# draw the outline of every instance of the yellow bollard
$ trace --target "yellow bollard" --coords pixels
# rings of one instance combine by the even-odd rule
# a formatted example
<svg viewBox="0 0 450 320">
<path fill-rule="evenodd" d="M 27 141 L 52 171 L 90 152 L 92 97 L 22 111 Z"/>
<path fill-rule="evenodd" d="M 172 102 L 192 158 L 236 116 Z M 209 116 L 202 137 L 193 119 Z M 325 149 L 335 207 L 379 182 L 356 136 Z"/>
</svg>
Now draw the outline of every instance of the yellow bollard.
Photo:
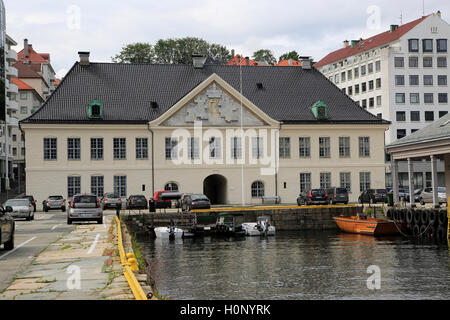
<svg viewBox="0 0 450 320">
<path fill-rule="evenodd" d="M 127 257 L 128 265 L 130 266 L 131 270 L 136 272 L 139 271 L 139 267 L 136 259 L 133 253 L 127 253 Z"/>
</svg>

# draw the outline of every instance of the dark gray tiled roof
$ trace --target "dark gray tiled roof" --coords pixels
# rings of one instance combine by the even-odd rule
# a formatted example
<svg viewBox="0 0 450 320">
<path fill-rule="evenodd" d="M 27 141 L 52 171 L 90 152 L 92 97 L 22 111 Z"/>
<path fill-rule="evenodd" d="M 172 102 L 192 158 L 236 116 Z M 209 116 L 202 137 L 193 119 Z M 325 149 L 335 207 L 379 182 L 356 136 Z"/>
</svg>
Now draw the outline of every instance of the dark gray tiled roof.
<svg viewBox="0 0 450 320">
<path fill-rule="evenodd" d="M 52 95 L 38 111 L 21 123 L 144 123 L 156 119 L 211 75 L 215 73 L 240 92 L 240 66 L 207 65 L 202 69 L 196 69 L 191 65 L 131 64 L 91 63 L 88 67 L 76 63 Z M 329 123 L 387 123 L 361 108 L 350 98 L 342 92 L 316 69 L 304 70 L 299 67 L 258 67 L 242 66 L 243 95 L 273 119 L 287 123 L 301 123 L 316 122 L 310 107 L 320 99 L 328 105 Z M 90 120 L 86 111 L 89 103 L 96 98 L 103 103 L 104 115 L 103 120 Z M 160 107 L 156 109 L 151 107 L 151 101 L 156 101 Z M 262 83 L 263 89 L 258 89 L 256 83 Z"/>
<path fill-rule="evenodd" d="M 413 133 L 408 136 L 398 140 L 386 146 L 388 148 L 406 145 L 411 145 L 435 140 L 450 139 L 450 114 L 447 114 L 438 120 L 423 128 Z"/>
</svg>

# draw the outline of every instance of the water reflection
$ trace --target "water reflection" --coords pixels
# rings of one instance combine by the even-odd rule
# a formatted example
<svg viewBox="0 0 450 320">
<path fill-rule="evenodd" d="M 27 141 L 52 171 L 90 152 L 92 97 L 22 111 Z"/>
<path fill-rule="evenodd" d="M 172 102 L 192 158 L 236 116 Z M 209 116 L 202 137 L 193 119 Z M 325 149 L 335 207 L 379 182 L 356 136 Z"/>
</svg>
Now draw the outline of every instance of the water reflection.
<svg viewBox="0 0 450 320">
<path fill-rule="evenodd" d="M 172 242 L 140 238 L 140 242 L 147 257 L 153 262 L 150 268 L 159 290 L 163 295 L 177 299 L 386 299 L 446 299 L 450 291 L 450 275 L 448 251 L 433 244 L 419 244 L 397 237 L 381 238 L 332 232 L 280 232 L 274 237 L 262 238 L 256 237 L 219 239 L 208 237 L 197 239 L 186 239 Z M 381 289 L 373 291 L 367 288 L 367 268 L 371 265 L 378 265 L 381 270 Z"/>
</svg>

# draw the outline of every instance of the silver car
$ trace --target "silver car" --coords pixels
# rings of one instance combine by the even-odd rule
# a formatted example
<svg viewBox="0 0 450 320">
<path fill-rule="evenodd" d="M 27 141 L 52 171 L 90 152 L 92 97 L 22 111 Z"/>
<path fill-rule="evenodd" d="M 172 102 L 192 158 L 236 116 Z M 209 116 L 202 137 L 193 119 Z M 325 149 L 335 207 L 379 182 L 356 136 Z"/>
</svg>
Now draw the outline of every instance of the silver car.
<svg viewBox="0 0 450 320">
<path fill-rule="evenodd" d="M 50 210 L 62 210 L 62 212 L 65 212 L 66 210 L 66 203 L 65 199 L 61 196 L 60 195 L 58 196 L 50 196 L 44 201 L 43 206 L 44 211 L 47 212 Z"/>
<path fill-rule="evenodd" d="M 32 203 L 27 199 L 11 199 L 6 201 L 4 205 L 5 208 L 9 206 L 14 210 L 10 213 L 13 218 L 25 218 L 27 221 L 34 220 L 34 209 Z"/>
<path fill-rule="evenodd" d="M 428 187 L 424 189 L 421 193 L 419 197 L 419 201 L 422 206 L 426 203 L 433 203 L 433 188 Z M 438 187 L 438 198 L 439 204 L 443 203 L 447 203 L 446 188 L 444 187 Z"/>
<path fill-rule="evenodd" d="M 121 197 L 114 193 L 105 193 L 102 199 L 102 208 L 104 209 L 113 208 L 111 209 L 116 209 L 118 205 L 121 207 L 123 202 L 121 198 Z"/>
<path fill-rule="evenodd" d="M 70 203 L 70 207 L 67 216 L 67 223 L 71 225 L 73 221 L 95 221 L 99 224 L 103 224 L 103 210 L 101 206 L 99 198 L 93 194 L 78 194 L 74 195 Z"/>
</svg>

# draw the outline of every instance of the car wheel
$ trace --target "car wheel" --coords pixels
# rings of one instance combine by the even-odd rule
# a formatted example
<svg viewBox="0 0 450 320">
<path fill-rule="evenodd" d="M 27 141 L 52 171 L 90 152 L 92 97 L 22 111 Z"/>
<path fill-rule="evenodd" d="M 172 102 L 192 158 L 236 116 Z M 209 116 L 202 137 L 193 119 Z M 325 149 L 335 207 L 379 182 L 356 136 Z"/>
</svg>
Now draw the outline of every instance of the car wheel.
<svg viewBox="0 0 450 320">
<path fill-rule="evenodd" d="M 48 212 L 48 208 L 46 206 L 44 209 L 45 212 Z"/>
<path fill-rule="evenodd" d="M 103 224 L 103 218 L 101 218 L 97 220 L 97 224 Z"/>
<path fill-rule="evenodd" d="M 34 215 L 34 211 L 30 219 L 33 220 L 34 220 L 35 216 Z"/>
<path fill-rule="evenodd" d="M 68 218 L 67 219 L 67 224 L 70 225 L 72 224 L 72 219 Z"/>
<path fill-rule="evenodd" d="M 14 247 L 14 232 L 11 233 L 11 239 L 10 237 L 9 241 L 5 242 L 4 245 L 4 249 L 7 250 L 12 250 Z"/>
<path fill-rule="evenodd" d="M 65 209 L 67 208 L 63 207 L 61 208 L 62 212 L 65 212 L 67 210 Z"/>
<path fill-rule="evenodd" d="M 36 206 L 34 205 L 33 207 L 35 213 L 36 211 Z"/>
</svg>

